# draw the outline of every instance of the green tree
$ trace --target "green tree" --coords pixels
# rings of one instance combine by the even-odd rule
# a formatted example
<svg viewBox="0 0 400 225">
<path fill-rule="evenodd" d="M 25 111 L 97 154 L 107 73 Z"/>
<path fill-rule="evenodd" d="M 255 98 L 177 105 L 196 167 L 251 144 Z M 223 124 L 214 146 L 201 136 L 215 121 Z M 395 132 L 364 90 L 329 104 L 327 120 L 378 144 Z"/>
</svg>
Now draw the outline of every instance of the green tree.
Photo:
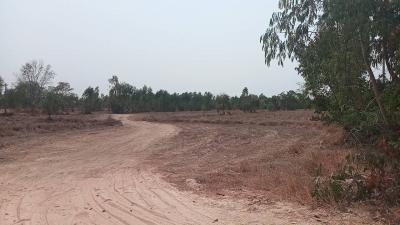
<svg viewBox="0 0 400 225">
<path fill-rule="evenodd" d="M 23 108 L 32 107 L 32 104 L 30 103 L 29 92 L 29 84 L 26 82 L 19 81 L 14 88 L 9 88 L 11 89 L 7 90 L 8 106 L 11 108 Z"/>
<path fill-rule="evenodd" d="M 132 106 L 133 108 L 132 100 L 134 91 L 135 91 L 134 87 L 129 84 L 125 83 L 120 83 L 117 76 L 113 76 L 109 81 L 110 84 L 109 99 L 111 110 L 114 113 L 127 113 L 133 111 Z"/>
<path fill-rule="evenodd" d="M 217 112 L 221 114 L 225 114 L 225 110 L 229 109 L 230 107 L 230 99 L 228 95 L 226 94 L 216 95 L 216 106 Z"/>
<path fill-rule="evenodd" d="M 28 105 L 32 110 L 39 105 L 42 95 L 42 93 L 47 86 L 55 77 L 55 73 L 52 69 L 51 65 L 45 65 L 42 61 L 32 60 L 31 62 L 27 62 L 21 67 L 20 72 L 17 76 L 18 80 L 18 83 L 24 83 L 26 90 L 26 96 Z"/>
<path fill-rule="evenodd" d="M 242 93 L 239 100 L 240 102 L 240 109 L 245 112 L 256 112 L 256 109 L 258 109 L 260 105 L 260 103 L 259 99 L 257 95 L 249 94 L 248 88 L 246 86 L 242 91 Z"/>
<path fill-rule="evenodd" d="M 4 108 L 4 113 L 6 113 L 5 100 L 5 91 L 6 85 L 2 77 L 0 75 L 0 109 L 3 108 Z"/>
<path fill-rule="evenodd" d="M 242 93 L 240 97 L 240 109 L 245 112 L 248 112 L 250 109 L 250 101 L 248 89 L 246 86 L 242 91 Z"/>
<path fill-rule="evenodd" d="M 399 199 L 393 195 L 386 196 L 390 191 L 399 188 L 399 184 L 400 140 L 399 136 L 400 116 L 400 1 L 376 0 L 279 0 L 280 10 L 272 15 L 269 26 L 260 40 L 265 54 L 265 61 L 268 66 L 274 59 L 281 65 L 288 59 L 299 61 L 298 71 L 305 81 L 305 96 L 310 96 L 317 111 L 323 114 L 325 118 L 341 123 L 352 135 L 356 141 L 369 146 L 369 154 L 358 158 L 367 160 L 362 163 L 370 166 L 370 173 L 376 173 L 380 177 L 390 177 L 390 185 L 381 184 L 377 191 L 388 199 Z M 285 103 L 287 109 L 289 101 L 292 106 L 302 98 L 291 93 L 287 93 L 278 97 Z M 384 151 L 376 151 L 378 140 L 383 143 Z M 384 154 L 390 148 L 390 153 Z"/>
<path fill-rule="evenodd" d="M 250 94 L 248 97 L 248 103 L 249 101 L 248 106 L 249 104 L 248 109 L 248 111 L 252 113 L 255 113 L 258 108 L 259 108 L 260 104 L 260 102 L 258 96 L 253 94 Z"/>
<path fill-rule="evenodd" d="M 306 81 L 306 87 L 316 100 L 328 96 L 333 117 L 339 117 L 349 111 L 361 111 L 372 100 L 376 102 L 376 107 L 367 109 L 378 112 L 381 123 L 388 124 L 388 113 L 382 100 L 386 87 L 381 85 L 386 75 L 378 76 L 374 72 L 381 67 L 388 67 L 390 79 L 388 86 L 399 86 L 399 71 L 392 68 L 399 68 L 399 44 L 400 32 L 398 11 L 400 7 L 399 1 L 374 0 L 339 0 L 335 1 L 321 0 L 309 0 L 295 1 L 279 0 L 280 11 L 273 14 L 269 27 L 261 38 L 266 62 L 268 66 L 274 58 L 282 66 L 285 59 L 296 59 L 299 63 L 299 71 Z M 318 101 L 322 103 L 327 101 Z"/>
<path fill-rule="evenodd" d="M 0 95 L 3 95 L 5 83 L 2 77 L 0 75 Z"/>
<path fill-rule="evenodd" d="M 100 100 L 100 108 L 104 110 L 111 111 L 110 103 L 110 99 L 108 95 L 102 94 L 101 93 Z"/>
<path fill-rule="evenodd" d="M 214 108 L 214 96 L 209 92 L 205 92 L 203 98 L 202 96 L 201 110 L 206 111 L 210 110 Z"/>
<path fill-rule="evenodd" d="M 45 110 L 48 116 L 48 119 L 51 120 L 52 118 L 51 116 L 59 111 L 62 107 L 62 95 L 58 93 L 56 89 L 52 87 L 48 89 L 44 91 L 44 92 L 41 104 L 43 109 Z"/>
<path fill-rule="evenodd" d="M 155 97 L 156 101 L 155 110 L 157 111 L 164 112 L 171 111 L 175 111 L 175 105 L 173 100 L 173 96 L 170 95 L 167 91 L 163 90 L 160 90 L 156 92 Z"/>
<path fill-rule="evenodd" d="M 59 99 L 60 110 L 65 111 L 67 111 L 69 109 L 74 112 L 74 108 L 77 106 L 78 102 L 78 97 L 75 93 L 71 92 L 73 91 L 73 88 L 71 88 L 70 84 L 66 82 L 59 82 L 56 87 L 55 86 L 53 92 L 55 92 L 59 97 L 58 101 Z"/>
<path fill-rule="evenodd" d="M 230 107 L 233 109 L 241 109 L 240 98 L 241 97 L 233 96 L 230 99 Z"/>
<path fill-rule="evenodd" d="M 86 114 L 90 114 L 95 111 L 100 109 L 100 103 L 99 92 L 99 88 L 97 87 L 95 88 L 89 87 L 83 92 L 81 100 L 83 109 L 83 112 Z"/>
</svg>

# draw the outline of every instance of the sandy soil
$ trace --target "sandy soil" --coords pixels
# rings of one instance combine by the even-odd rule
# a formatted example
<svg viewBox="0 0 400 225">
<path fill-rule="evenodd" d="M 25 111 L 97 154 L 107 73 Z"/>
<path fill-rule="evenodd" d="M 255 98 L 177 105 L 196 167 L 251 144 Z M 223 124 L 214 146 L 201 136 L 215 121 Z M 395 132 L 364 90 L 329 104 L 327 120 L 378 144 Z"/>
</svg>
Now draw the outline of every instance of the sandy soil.
<svg viewBox="0 0 400 225">
<path fill-rule="evenodd" d="M 39 137 L 10 146 L 1 151 L 0 172 L 0 224 L 53 224 L 57 225 L 70 224 L 232 224 L 372 224 L 362 215 L 343 213 L 339 215 L 327 215 L 322 211 L 313 211 L 298 205 L 280 202 L 269 205 L 256 206 L 246 201 L 227 198 L 217 200 L 199 196 L 190 192 L 182 192 L 172 186 L 155 173 L 155 167 L 145 163 L 151 155 L 156 154 L 154 146 L 177 135 L 180 129 L 172 125 L 127 120 L 127 116 L 119 116 L 125 126 L 93 131 L 79 131 Z"/>
</svg>

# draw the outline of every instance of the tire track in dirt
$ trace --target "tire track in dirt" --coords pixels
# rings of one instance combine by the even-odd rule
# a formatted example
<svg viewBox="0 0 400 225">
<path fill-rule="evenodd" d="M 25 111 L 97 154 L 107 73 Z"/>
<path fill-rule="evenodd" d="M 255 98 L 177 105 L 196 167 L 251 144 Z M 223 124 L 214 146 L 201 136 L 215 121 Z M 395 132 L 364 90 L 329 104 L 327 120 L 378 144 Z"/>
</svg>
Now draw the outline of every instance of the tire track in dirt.
<svg viewBox="0 0 400 225">
<path fill-rule="evenodd" d="M 41 224 L 56 225 L 89 224 L 114 225 L 195 224 L 287 224 L 290 218 L 298 224 L 312 224 L 317 223 L 309 217 L 299 217 L 293 218 L 294 212 L 306 210 L 295 206 L 282 204 L 279 208 L 260 207 L 256 210 L 251 210 L 246 202 L 226 199 L 217 201 L 198 196 L 191 193 L 181 192 L 166 182 L 158 175 L 152 172 L 152 168 L 143 164 L 152 151 L 152 146 L 165 138 L 170 138 L 178 133 L 179 129 L 172 125 L 130 121 L 127 116 L 114 116 L 123 122 L 123 127 L 112 128 L 95 132 L 83 132 L 63 134 L 57 137 L 43 138 L 39 144 L 36 140 L 34 145 L 29 141 L 10 147 L 7 151 L 27 151 L 24 155 L 11 162 L 2 164 L 0 168 L 0 225 L 14 224 L 33 225 Z"/>
<path fill-rule="evenodd" d="M 124 208 L 124 204 L 119 202 L 128 202 L 125 205 L 129 205 L 131 209 L 129 210 L 133 211 L 138 212 L 138 214 L 148 213 L 160 219 L 167 220 L 169 219 L 164 215 L 158 212 L 154 211 L 151 210 L 139 204 L 134 202 L 128 197 L 123 194 L 115 187 L 115 182 L 114 185 L 114 192 L 110 193 L 118 200 L 119 199 L 118 203 L 119 203 L 122 208 L 123 206 Z"/>
</svg>

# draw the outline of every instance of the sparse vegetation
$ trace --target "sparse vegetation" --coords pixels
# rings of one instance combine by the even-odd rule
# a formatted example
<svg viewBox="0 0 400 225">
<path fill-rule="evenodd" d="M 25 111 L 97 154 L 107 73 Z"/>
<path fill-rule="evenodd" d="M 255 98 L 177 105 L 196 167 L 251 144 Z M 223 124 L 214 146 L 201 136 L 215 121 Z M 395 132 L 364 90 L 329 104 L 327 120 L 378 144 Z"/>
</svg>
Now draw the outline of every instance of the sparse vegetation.
<svg viewBox="0 0 400 225">
<path fill-rule="evenodd" d="M 281 111 L 273 112 L 265 110 L 260 110 L 256 113 L 247 113 L 237 110 L 231 112 L 231 116 L 223 116 L 210 112 L 183 112 L 161 113 L 148 113 L 133 115 L 133 119 L 164 123 L 172 123 L 182 129 L 178 136 L 164 141 L 148 159 L 159 166 L 160 170 L 167 175 L 167 179 L 186 190 L 193 187 L 186 185 L 186 179 L 195 178 L 198 184 L 197 191 L 214 196 L 220 194 L 251 199 L 255 198 L 261 203 L 283 199 L 311 205 L 314 203 L 312 198 L 313 184 L 316 169 L 320 164 L 324 165 L 319 174 L 321 178 L 325 178 L 335 171 L 351 150 L 340 145 L 342 137 L 342 129 L 337 126 L 323 126 L 317 121 L 310 121 L 309 118 L 313 115 L 313 111 Z"/>
<path fill-rule="evenodd" d="M 48 121 L 48 117 L 44 115 L 33 115 L 15 112 L 13 116 L 8 116 L 0 117 L 0 150 L 4 150 L 4 147 L 29 140 L 32 137 L 37 137 L 52 134 L 59 134 L 63 132 L 72 131 L 97 129 L 122 125 L 120 121 L 110 118 L 109 115 L 82 115 L 78 114 L 64 115 L 52 115 L 52 119 Z"/>
</svg>

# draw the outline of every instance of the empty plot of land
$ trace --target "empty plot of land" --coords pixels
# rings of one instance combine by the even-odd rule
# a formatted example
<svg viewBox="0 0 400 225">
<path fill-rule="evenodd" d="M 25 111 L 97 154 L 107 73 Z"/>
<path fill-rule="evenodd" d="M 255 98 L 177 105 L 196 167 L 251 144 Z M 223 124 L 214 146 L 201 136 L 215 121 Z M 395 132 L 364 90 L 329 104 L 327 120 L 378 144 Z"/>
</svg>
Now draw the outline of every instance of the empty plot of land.
<svg viewBox="0 0 400 225">
<path fill-rule="evenodd" d="M 336 169 L 350 150 L 344 148 L 341 144 L 343 133 L 341 129 L 333 126 L 324 126 L 319 122 L 311 121 L 313 113 L 309 111 L 275 112 L 262 111 L 258 113 L 244 113 L 235 111 L 222 116 L 215 112 L 201 113 L 156 113 L 137 115 L 133 116 L 133 119 L 171 123 L 182 129 L 178 135 L 161 143 L 155 154 L 151 155 L 150 160 L 157 163 L 168 179 L 182 189 L 195 190 L 214 195 L 239 195 L 264 201 L 282 199 L 296 201 L 302 204 L 312 203 L 312 180 L 321 163 L 324 174 L 328 175 Z"/>
<path fill-rule="evenodd" d="M 297 133 L 300 129 L 291 132 L 266 126 L 250 128 L 245 124 L 223 126 L 223 124 L 184 123 L 176 124 L 154 123 L 127 120 L 128 116 L 117 116 L 123 122 L 123 126 L 87 131 L 65 132 L 58 135 L 43 135 L 8 146 L 1 151 L 3 160 L 0 167 L 0 224 L 171 224 L 317 224 L 321 223 L 336 224 L 371 224 L 370 220 L 363 214 L 329 212 L 325 210 L 312 210 L 307 206 L 277 200 L 274 196 L 284 196 L 273 188 L 285 182 L 280 181 L 263 190 L 260 185 L 267 183 L 268 175 L 259 177 L 263 183 L 258 183 L 253 173 L 258 174 L 263 168 L 254 169 L 251 165 L 261 165 L 257 158 L 267 161 L 266 169 L 271 168 L 268 163 L 275 159 L 283 161 L 282 150 L 288 151 L 287 156 L 300 157 L 307 151 L 302 148 L 298 152 L 289 148 L 303 137 Z M 271 203 L 261 204 L 247 198 L 230 198 L 235 191 L 239 197 L 247 197 L 241 193 L 248 189 L 252 193 L 265 194 L 270 192 Z M 284 137 L 288 138 L 294 135 L 296 141 L 282 145 L 277 149 L 278 143 L 265 145 L 263 139 L 280 141 Z M 312 140 L 319 135 L 318 129 L 304 128 L 308 133 L 304 136 Z M 261 146 L 275 156 L 270 159 L 262 155 Z M 208 194 L 217 192 L 220 197 L 210 197 Z M 278 161 L 275 172 L 283 168 Z M 289 161 L 286 165 L 291 165 L 294 161 Z M 245 159 L 251 163 L 246 166 Z M 164 180 L 172 182 L 173 186 Z"/>
</svg>

